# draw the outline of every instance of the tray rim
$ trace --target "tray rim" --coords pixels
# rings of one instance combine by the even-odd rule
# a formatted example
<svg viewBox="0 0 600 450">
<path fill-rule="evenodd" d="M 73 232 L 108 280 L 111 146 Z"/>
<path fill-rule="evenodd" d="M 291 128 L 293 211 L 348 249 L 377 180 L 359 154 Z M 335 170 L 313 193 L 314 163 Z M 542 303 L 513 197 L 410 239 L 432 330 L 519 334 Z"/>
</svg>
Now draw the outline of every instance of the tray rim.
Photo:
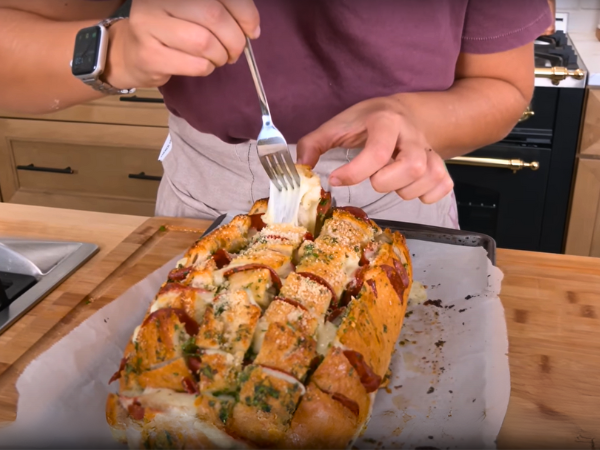
<svg viewBox="0 0 600 450">
<path fill-rule="evenodd" d="M 390 228 L 398 231 L 405 235 L 406 239 L 422 240 L 422 241 L 443 243 L 453 245 L 475 247 L 482 247 L 487 251 L 487 255 L 493 265 L 496 266 L 496 251 L 497 247 L 494 239 L 488 235 L 481 233 L 467 231 L 421 224 L 388 220 L 373 218 L 372 220 L 378 224 L 381 228 Z M 203 237 L 219 227 L 230 213 L 228 214 L 223 214 L 213 221 L 213 223 L 204 231 Z M 443 240 L 443 236 L 449 236 L 462 242 L 451 242 Z M 480 241 L 480 244 L 475 244 L 475 239 Z M 471 241 L 473 238 L 472 245 L 466 241 Z"/>
</svg>

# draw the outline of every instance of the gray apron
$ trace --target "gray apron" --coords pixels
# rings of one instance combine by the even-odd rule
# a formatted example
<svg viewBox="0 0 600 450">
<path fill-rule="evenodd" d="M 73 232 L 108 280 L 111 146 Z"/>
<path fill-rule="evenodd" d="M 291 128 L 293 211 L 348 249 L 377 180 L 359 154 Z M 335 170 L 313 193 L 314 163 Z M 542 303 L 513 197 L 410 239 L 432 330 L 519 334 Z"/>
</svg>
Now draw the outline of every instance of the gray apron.
<svg viewBox="0 0 600 450">
<path fill-rule="evenodd" d="M 229 144 L 212 135 L 199 132 L 182 119 L 171 114 L 169 122 L 172 150 L 163 161 L 164 175 L 159 188 L 156 209 L 156 216 L 200 218 L 212 220 L 229 211 L 247 212 L 255 201 L 269 196 L 269 180 L 258 159 L 255 140 L 239 144 Z M 358 185 L 347 187 L 330 187 L 327 182 L 329 174 L 335 169 L 354 158 L 360 150 L 336 148 L 329 151 L 321 157 L 314 171 L 320 175 L 324 188 L 332 192 L 338 206 L 352 205 L 362 208 L 370 217 L 454 228 L 458 228 L 458 219 L 455 195 L 451 193 L 440 201 L 430 205 L 422 204 L 420 200 L 404 201 L 396 193 L 382 194 L 375 192 L 368 180 Z M 296 146 L 290 144 L 290 150 L 295 161 Z"/>
</svg>

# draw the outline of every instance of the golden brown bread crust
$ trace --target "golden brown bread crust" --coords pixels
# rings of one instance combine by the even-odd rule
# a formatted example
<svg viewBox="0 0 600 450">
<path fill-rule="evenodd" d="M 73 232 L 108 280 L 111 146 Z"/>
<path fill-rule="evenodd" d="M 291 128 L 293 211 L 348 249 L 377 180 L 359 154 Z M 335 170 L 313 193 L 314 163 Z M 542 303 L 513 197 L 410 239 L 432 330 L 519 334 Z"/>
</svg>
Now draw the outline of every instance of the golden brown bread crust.
<svg viewBox="0 0 600 450">
<path fill-rule="evenodd" d="M 358 421 L 361 423 L 366 420 L 370 410 L 370 398 L 363 385 L 357 372 L 343 353 L 340 348 L 332 347 L 311 378 L 311 380 L 319 389 L 330 394 L 340 394 L 345 396 L 350 400 L 356 403 L 358 410 Z"/>
<path fill-rule="evenodd" d="M 279 447 L 283 448 L 304 449 L 344 449 L 350 444 L 359 423 L 357 417 L 339 401 L 334 400 L 332 396 L 322 391 L 313 383 L 309 383 L 306 393 L 303 397 L 295 413 L 288 432 Z"/>
<path fill-rule="evenodd" d="M 255 364 L 271 368 L 285 372 L 300 380 L 303 379 L 310 367 L 312 360 L 317 356 L 316 349 L 316 341 L 301 330 L 296 327 L 290 322 L 284 323 L 276 322 L 270 324 L 264 337 L 264 342 L 260 351 L 254 361 Z"/>
<path fill-rule="evenodd" d="M 112 393 L 108 395 L 106 405 L 106 419 L 111 431 L 111 433 L 117 441 L 123 444 L 127 443 L 126 431 L 129 421 L 129 417 L 127 412 L 120 403 L 118 395 Z"/>
<path fill-rule="evenodd" d="M 299 382 L 293 383 L 281 378 L 274 376 L 273 372 L 259 366 L 249 366 L 244 371 L 239 395 L 240 401 L 234 406 L 231 419 L 227 423 L 227 429 L 235 435 L 252 442 L 259 446 L 268 446 L 283 439 L 297 404 L 302 394 L 303 388 Z"/>
<path fill-rule="evenodd" d="M 107 420 L 116 438 L 129 440 L 131 446 L 145 448 L 207 448 L 240 446 L 290 448 L 345 448 L 367 422 L 376 391 L 389 368 L 392 351 L 401 329 L 412 280 L 410 256 L 403 235 L 380 229 L 375 223 L 350 210 L 332 210 L 314 239 L 304 228 L 278 224 L 264 227 L 256 217 L 240 216 L 198 241 L 186 254 L 161 289 L 125 351 L 124 360 L 114 379 L 120 378 L 119 396 L 109 396 L 106 407 Z M 259 201 L 252 207 L 252 214 L 264 214 L 268 203 Z"/>
</svg>

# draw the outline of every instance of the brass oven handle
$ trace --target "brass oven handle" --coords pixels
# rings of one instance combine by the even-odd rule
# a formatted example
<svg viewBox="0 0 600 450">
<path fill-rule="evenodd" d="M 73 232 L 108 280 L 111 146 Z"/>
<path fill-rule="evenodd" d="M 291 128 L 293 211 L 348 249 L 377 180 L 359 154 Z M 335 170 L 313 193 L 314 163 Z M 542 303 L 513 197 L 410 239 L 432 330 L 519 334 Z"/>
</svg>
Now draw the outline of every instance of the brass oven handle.
<svg viewBox="0 0 600 450">
<path fill-rule="evenodd" d="M 568 77 L 572 77 L 578 80 L 581 80 L 585 78 L 585 72 L 580 69 L 572 70 L 562 67 L 554 67 L 550 68 L 535 68 L 535 76 L 549 78 L 551 79 L 554 85 L 559 85 L 560 81 L 564 80 Z"/>
<path fill-rule="evenodd" d="M 446 161 L 447 163 L 452 164 L 476 166 L 484 167 L 501 168 L 509 169 L 515 172 L 524 168 L 529 168 L 534 171 L 539 169 L 540 164 L 536 161 L 528 162 L 518 159 L 514 159 L 510 160 L 506 159 L 484 158 L 474 157 L 456 157 Z"/>
<path fill-rule="evenodd" d="M 519 122 L 523 122 L 527 120 L 531 117 L 535 115 L 535 112 L 528 106 L 524 112 L 519 120 Z"/>
</svg>

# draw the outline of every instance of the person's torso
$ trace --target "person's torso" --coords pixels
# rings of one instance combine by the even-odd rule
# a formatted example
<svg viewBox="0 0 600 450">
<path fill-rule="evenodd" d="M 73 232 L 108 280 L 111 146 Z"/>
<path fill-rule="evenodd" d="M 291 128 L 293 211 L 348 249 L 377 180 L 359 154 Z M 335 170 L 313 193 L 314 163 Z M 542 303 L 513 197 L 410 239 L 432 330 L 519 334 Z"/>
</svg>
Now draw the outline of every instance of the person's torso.
<svg viewBox="0 0 600 450">
<path fill-rule="evenodd" d="M 326 0 L 255 0 L 261 19 L 261 37 L 253 42 L 253 48 L 275 124 L 291 144 L 351 105 L 366 99 L 402 92 L 446 90 L 453 84 L 455 65 L 460 51 L 463 26 L 468 0 Z M 161 90 L 169 110 L 183 118 L 199 131 L 212 134 L 227 142 L 241 142 L 257 137 L 261 125 L 258 99 L 246 61 L 243 56 L 236 64 L 219 68 L 208 77 L 173 77 Z"/>
</svg>

